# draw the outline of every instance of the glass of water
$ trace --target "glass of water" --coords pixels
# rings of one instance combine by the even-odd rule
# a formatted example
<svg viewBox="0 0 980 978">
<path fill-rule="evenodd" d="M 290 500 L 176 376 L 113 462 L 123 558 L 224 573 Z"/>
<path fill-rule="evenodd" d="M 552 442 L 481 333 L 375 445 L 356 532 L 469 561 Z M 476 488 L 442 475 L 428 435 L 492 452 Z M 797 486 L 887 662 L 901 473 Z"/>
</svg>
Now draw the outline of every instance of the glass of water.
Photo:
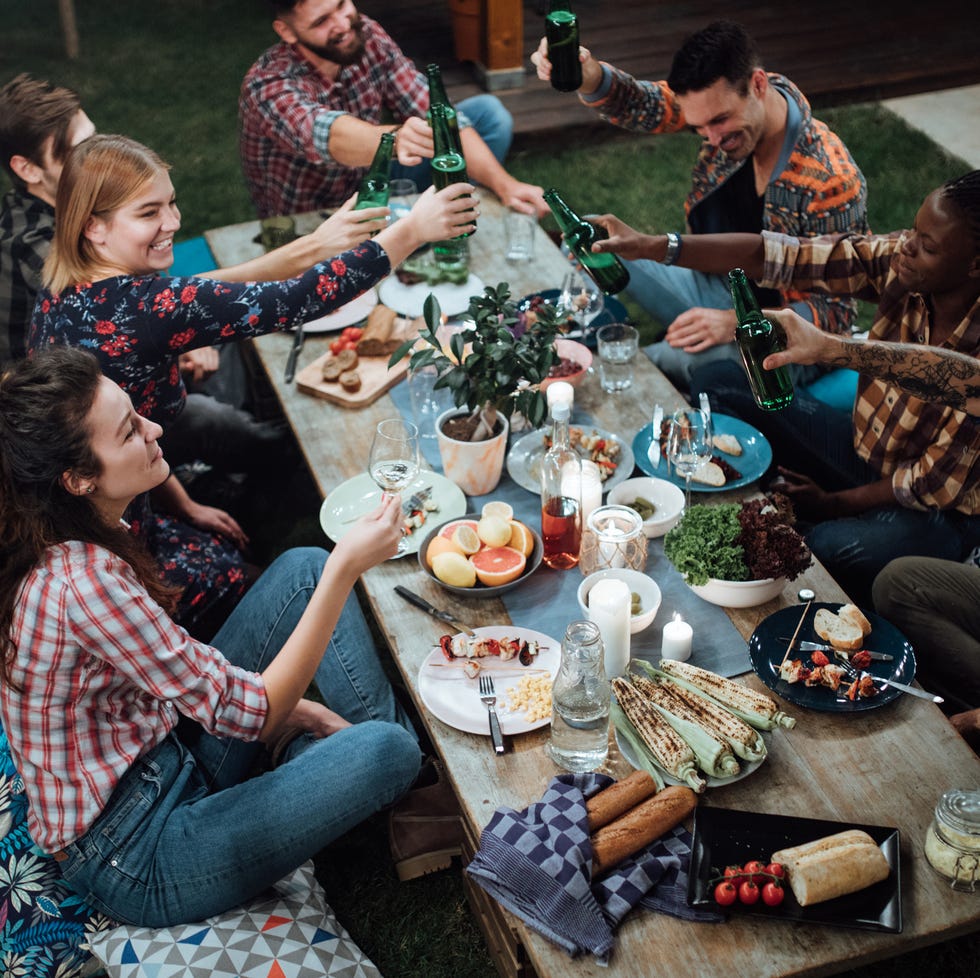
<svg viewBox="0 0 980 978">
<path fill-rule="evenodd" d="M 601 327 L 596 333 L 601 385 L 604 392 L 613 393 L 628 389 L 633 384 L 633 364 L 638 348 L 639 335 L 637 329 L 629 324 L 613 323 Z"/>
<path fill-rule="evenodd" d="M 393 223 L 408 214 L 418 198 L 418 189 L 413 180 L 405 178 L 398 178 L 390 181 L 389 208 L 390 212 L 389 223 Z"/>
</svg>

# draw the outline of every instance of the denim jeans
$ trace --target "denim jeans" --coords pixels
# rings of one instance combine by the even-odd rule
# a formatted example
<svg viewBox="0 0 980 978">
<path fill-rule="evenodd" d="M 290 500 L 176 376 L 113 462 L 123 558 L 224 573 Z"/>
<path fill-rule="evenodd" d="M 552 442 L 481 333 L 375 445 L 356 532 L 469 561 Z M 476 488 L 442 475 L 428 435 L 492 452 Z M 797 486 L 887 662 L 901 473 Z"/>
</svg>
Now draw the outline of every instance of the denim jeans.
<svg viewBox="0 0 980 978">
<path fill-rule="evenodd" d="M 482 94 L 463 100 L 456 105 L 457 111 L 465 115 L 484 141 L 498 162 L 503 163 L 511 145 L 513 130 L 513 120 L 508 110 L 496 96 L 488 94 Z M 413 166 L 405 166 L 394 160 L 391 170 L 391 178 L 405 178 L 413 180 L 420 191 L 431 185 L 431 168 L 429 160 L 423 160 L 420 164 Z"/>
<path fill-rule="evenodd" d="M 755 405 L 741 366 L 730 363 L 712 363 L 694 372 L 691 388 L 694 401 L 703 390 L 709 394 L 715 411 L 741 418 L 763 432 L 773 448 L 774 463 L 808 476 L 827 491 L 839 491 L 877 481 L 880 476 L 854 452 L 851 414 L 834 409 L 796 388 L 792 404 L 778 412 L 764 412 Z M 908 555 L 960 560 L 980 541 L 980 518 L 945 509 L 914 510 L 895 504 L 801 528 L 813 553 L 856 603 L 869 608 L 873 580 L 891 559 Z"/>
<path fill-rule="evenodd" d="M 114 919 L 155 927 L 201 919 L 241 903 L 260 892 L 368 816 L 393 803 L 410 787 L 418 772 L 421 754 L 409 721 L 398 706 L 377 659 L 368 627 L 353 595 L 347 601 L 315 677 L 326 704 L 355 724 L 321 740 L 305 735 L 295 740 L 276 769 L 252 776 L 262 744 L 214 736 L 186 720 L 130 768 L 87 833 L 66 848 L 67 859 L 59 864 L 68 883 L 88 902 Z M 213 644 L 233 662 L 249 670 L 262 671 L 287 640 L 308 602 L 327 556 L 321 549 L 293 549 L 277 559 L 249 592 L 218 633 Z"/>
</svg>

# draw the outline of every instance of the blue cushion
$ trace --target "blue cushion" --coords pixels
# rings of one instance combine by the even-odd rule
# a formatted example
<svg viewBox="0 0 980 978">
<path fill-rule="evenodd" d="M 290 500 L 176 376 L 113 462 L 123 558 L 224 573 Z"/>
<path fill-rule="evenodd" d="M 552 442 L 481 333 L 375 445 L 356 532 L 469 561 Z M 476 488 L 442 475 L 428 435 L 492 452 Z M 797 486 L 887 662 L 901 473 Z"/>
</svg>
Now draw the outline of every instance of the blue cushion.
<svg viewBox="0 0 980 978">
<path fill-rule="evenodd" d="M 848 412 L 852 411 L 857 391 L 858 372 L 850 369 L 836 369 L 823 375 L 806 388 L 809 394 L 818 400 L 836 409 Z"/>
<path fill-rule="evenodd" d="M 214 257 L 204 237 L 200 236 L 174 245 L 174 262 L 169 271 L 170 276 L 188 276 L 198 273 L 212 270 L 217 266 Z"/>
</svg>

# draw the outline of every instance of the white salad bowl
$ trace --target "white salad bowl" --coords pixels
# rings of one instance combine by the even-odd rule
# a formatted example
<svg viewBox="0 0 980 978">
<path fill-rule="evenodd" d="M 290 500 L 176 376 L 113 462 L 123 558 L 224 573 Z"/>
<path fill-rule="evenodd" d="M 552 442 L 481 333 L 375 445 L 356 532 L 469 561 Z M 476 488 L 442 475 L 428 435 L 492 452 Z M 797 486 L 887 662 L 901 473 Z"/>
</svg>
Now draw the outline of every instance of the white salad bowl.
<svg viewBox="0 0 980 978">
<path fill-rule="evenodd" d="M 722 580 L 711 578 L 703 585 L 687 584 L 696 595 L 713 604 L 730 608 L 745 608 L 758 606 L 777 597 L 783 590 L 787 583 L 785 576 L 775 579 L 764 579 L 740 582 Z"/>
</svg>

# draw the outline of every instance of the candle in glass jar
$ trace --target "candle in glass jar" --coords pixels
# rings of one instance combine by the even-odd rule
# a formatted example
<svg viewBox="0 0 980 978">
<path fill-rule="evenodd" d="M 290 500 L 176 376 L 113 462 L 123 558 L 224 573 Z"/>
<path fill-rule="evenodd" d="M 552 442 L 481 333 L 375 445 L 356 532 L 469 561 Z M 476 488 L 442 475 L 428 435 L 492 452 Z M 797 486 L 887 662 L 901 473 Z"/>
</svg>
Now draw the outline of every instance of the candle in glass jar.
<svg viewBox="0 0 980 978">
<path fill-rule="evenodd" d="M 622 675 L 627 671 L 630 655 L 630 632 L 631 598 L 629 587 L 624 581 L 615 579 L 601 579 L 591 588 L 588 595 L 588 616 L 598 627 L 603 641 L 605 674 L 609 678 Z"/>
<path fill-rule="evenodd" d="M 691 653 L 693 633 L 692 627 L 675 612 L 673 619 L 664 625 L 662 633 L 662 643 L 661 658 L 685 661 L 690 657 Z"/>
</svg>

